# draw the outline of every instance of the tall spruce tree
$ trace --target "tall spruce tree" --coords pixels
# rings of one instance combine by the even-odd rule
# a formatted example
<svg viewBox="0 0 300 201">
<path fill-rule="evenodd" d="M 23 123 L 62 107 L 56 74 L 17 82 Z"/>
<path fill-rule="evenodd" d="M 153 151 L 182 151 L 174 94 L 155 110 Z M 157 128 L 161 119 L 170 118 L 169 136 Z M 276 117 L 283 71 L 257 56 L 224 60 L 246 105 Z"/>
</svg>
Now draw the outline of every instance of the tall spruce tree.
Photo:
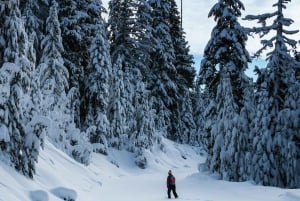
<svg viewBox="0 0 300 201">
<path fill-rule="evenodd" d="M 179 100 L 180 102 L 178 110 L 179 110 L 179 115 L 178 130 L 176 133 L 177 141 L 181 142 L 182 143 L 188 143 L 194 145 L 199 145 L 200 143 L 197 133 L 197 130 L 193 115 L 192 105 L 192 101 L 190 96 L 190 92 L 187 88 L 184 93 L 186 94 L 181 95 L 181 99 Z"/>
<path fill-rule="evenodd" d="M 135 34 L 134 26 L 136 19 L 134 12 L 137 8 L 136 1 L 132 0 L 123 0 L 119 1 L 115 0 L 111 0 L 109 3 L 109 9 L 108 28 L 109 38 L 111 42 L 111 46 L 110 50 L 113 67 L 116 66 L 120 66 L 122 71 L 123 76 L 122 80 L 124 88 L 123 101 L 125 113 L 126 115 L 124 120 L 127 125 L 126 128 L 123 128 L 127 134 L 133 132 L 134 110 L 135 110 L 132 104 L 133 100 L 133 95 L 136 89 L 136 84 L 139 79 L 136 76 L 140 74 L 137 63 L 138 59 L 136 54 L 137 50 L 137 42 L 135 38 L 136 32 Z M 115 63 L 118 62 L 119 64 Z"/>
<path fill-rule="evenodd" d="M 192 105 L 194 121 L 196 126 L 196 132 L 194 136 L 195 139 L 193 143 L 198 142 L 198 144 L 202 146 L 202 148 L 206 151 L 208 151 L 208 143 L 210 138 L 209 136 L 205 136 L 205 134 L 209 134 L 210 132 L 205 130 L 206 126 L 209 128 L 212 127 L 207 123 L 209 122 L 205 122 L 205 112 L 208 106 L 209 102 L 208 93 L 200 87 L 197 87 L 197 85 L 195 82 L 194 92 L 193 90 L 192 97 Z M 211 119 L 207 117 L 206 117 L 206 119 Z"/>
<path fill-rule="evenodd" d="M 90 145 L 86 141 L 84 134 L 77 128 L 74 122 L 74 116 L 72 105 L 73 91 L 69 89 L 68 81 L 69 73 L 66 67 L 62 56 L 64 51 L 61 34 L 60 24 L 58 18 L 58 5 L 56 1 L 52 0 L 51 5 L 46 23 L 46 35 L 41 44 L 43 48 L 43 52 L 40 65 L 38 67 L 38 83 L 41 90 L 41 113 L 49 118 L 51 121 L 48 126 L 47 131 L 51 142 L 57 147 L 61 149 L 78 161 L 85 164 L 89 164 L 91 149 Z"/>
<path fill-rule="evenodd" d="M 137 7 L 135 15 L 136 16 L 136 20 L 134 24 L 135 35 L 137 47 L 134 52 L 136 58 L 135 79 L 134 85 L 135 87 L 135 92 L 133 96 L 133 107 L 135 108 L 133 125 L 132 133 L 133 133 L 130 137 L 130 147 L 136 155 L 136 164 L 142 168 L 146 168 L 148 164 L 147 158 L 145 154 L 155 143 L 159 143 L 159 138 L 156 134 L 154 119 L 154 115 L 152 107 L 152 103 L 150 100 L 150 92 L 146 89 L 149 76 L 150 72 L 149 68 L 151 61 L 152 42 L 154 39 L 152 35 L 152 26 L 153 19 L 151 15 L 151 8 L 147 0 L 143 0 L 141 1 L 137 1 Z"/>
<path fill-rule="evenodd" d="M 149 74 L 149 69 L 151 61 L 151 54 L 153 42 L 154 39 L 152 34 L 153 32 L 152 23 L 153 25 L 153 17 L 151 14 L 152 10 L 148 0 L 141 0 L 137 5 L 136 20 L 136 24 L 135 22 L 134 29 L 136 30 L 137 48 L 138 52 L 137 56 L 140 60 L 137 60 L 140 71 L 143 78 L 143 81 L 147 82 Z"/>
<path fill-rule="evenodd" d="M 28 93 L 32 79 L 31 75 L 32 65 L 27 56 L 33 56 L 28 54 L 29 44 L 27 35 L 25 29 L 24 23 L 21 17 L 18 0 L 13 0 L 4 5 L 2 12 L 2 16 L 4 17 L 4 28 L 2 34 L 5 43 L 4 50 L 2 55 L 4 63 L 1 68 L 1 81 L 3 88 L 1 87 L 1 119 L 0 117 L 1 130 L 4 131 L 4 140 L 1 138 L 1 149 L 9 158 L 9 160 L 15 169 L 32 178 L 35 171 L 35 163 L 37 160 L 40 142 L 38 136 L 35 136 L 41 133 L 29 132 L 26 129 L 26 125 L 31 118 L 27 115 L 22 104 L 26 93 Z"/>
<path fill-rule="evenodd" d="M 85 124 L 84 122 L 85 127 L 96 126 L 96 130 L 94 134 L 90 136 L 90 141 L 95 147 L 95 151 L 103 153 L 107 153 L 107 138 L 109 135 L 110 127 L 107 115 L 108 110 L 109 98 L 109 91 L 111 82 L 110 77 L 112 74 L 112 69 L 109 51 L 109 46 L 107 38 L 106 31 L 104 25 L 104 21 L 99 22 L 97 35 L 95 37 L 90 48 L 90 61 L 85 72 L 85 78 L 86 76 L 85 85 L 85 91 L 86 111 Z"/>
<path fill-rule="evenodd" d="M 51 6 L 49 11 L 49 15 L 46 22 L 46 33 L 45 37 L 41 42 L 42 47 L 43 51 L 40 63 L 37 67 L 37 84 L 40 89 L 41 93 L 41 100 L 40 102 L 41 114 L 50 118 L 51 120 L 51 127 L 48 127 L 49 137 L 53 143 L 61 148 L 63 147 L 66 140 L 66 137 L 64 131 L 66 125 L 66 121 L 70 120 L 64 115 L 66 108 L 66 104 L 68 104 L 67 94 L 68 86 L 68 77 L 69 73 L 64 65 L 62 54 L 63 50 L 61 34 L 60 25 L 58 20 L 57 11 L 58 6 L 56 1 L 51 1 Z M 58 129 L 55 132 L 54 129 Z"/>
<path fill-rule="evenodd" d="M 208 94 L 210 99 L 205 116 L 205 120 L 209 126 L 205 128 L 205 132 L 204 136 L 209 137 L 208 142 L 208 154 L 207 163 L 211 171 L 220 173 L 222 178 L 235 181 L 245 180 L 242 176 L 245 173 L 237 171 L 237 167 L 243 170 L 244 162 L 238 159 L 246 154 L 247 146 L 245 142 L 247 133 L 245 128 L 241 128 L 238 124 L 249 125 L 245 118 L 239 123 L 240 113 L 247 103 L 245 101 L 245 92 L 251 85 L 250 79 L 245 74 L 250 57 L 245 47 L 247 37 L 247 33 L 245 28 L 241 26 L 238 20 L 244 7 L 241 1 L 237 0 L 221 0 L 213 6 L 209 13 L 208 17 L 213 17 L 217 24 L 212 31 L 211 37 L 205 49 L 203 58 L 201 65 L 197 83 L 199 89 L 203 84 Z M 228 87 L 226 92 L 224 89 L 225 85 Z"/>
<path fill-rule="evenodd" d="M 108 113 L 108 117 L 111 125 L 111 130 L 109 138 L 109 145 L 115 148 L 119 149 L 123 149 L 127 143 L 128 137 L 126 123 L 126 115 L 125 111 L 126 103 L 125 91 L 124 87 L 122 65 L 122 59 L 117 59 L 116 63 L 114 65 L 113 63 L 112 73 L 113 73 L 111 90 L 110 94 L 111 96 Z"/>
<path fill-rule="evenodd" d="M 134 96 L 134 100 L 133 104 L 136 109 L 134 114 L 135 118 L 133 128 L 133 132 L 130 136 L 130 145 L 129 149 L 135 153 L 136 157 L 135 161 L 138 166 L 143 169 L 148 166 L 148 162 L 144 152 L 152 147 L 156 140 L 155 132 L 155 128 L 152 110 L 148 100 L 148 94 L 144 84 L 140 82 L 140 84 L 137 88 L 136 92 Z"/>
<path fill-rule="evenodd" d="M 72 105 L 74 114 L 74 121 L 79 128 L 84 129 L 85 120 L 87 115 L 86 111 L 86 107 L 89 107 L 87 100 L 84 99 L 86 87 L 84 83 L 85 77 L 85 71 L 90 61 L 89 49 L 99 29 L 98 23 L 104 23 L 101 14 L 106 11 L 102 6 L 102 1 L 96 0 L 81 0 L 77 1 L 69 0 L 62 0 L 59 5 L 59 13 L 58 13 L 61 26 L 62 36 L 62 41 L 64 48 L 63 57 L 66 68 L 70 71 L 69 82 L 69 86 L 73 93 Z"/>
<path fill-rule="evenodd" d="M 150 74 L 148 78 L 148 89 L 150 92 L 151 101 L 153 101 L 153 108 L 155 111 L 155 119 L 156 129 L 169 138 L 175 140 L 176 131 L 173 126 L 172 121 L 172 111 L 177 109 L 177 103 L 178 87 L 176 84 L 176 69 L 174 65 L 175 57 L 173 44 L 168 20 L 170 16 L 171 2 L 164 0 L 149 0 L 149 4 L 152 9 L 151 16 L 153 17 L 152 26 L 152 34 L 154 40 L 150 54 L 151 62 L 149 66 L 150 70 Z"/>
<path fill-rule="evenodd" d="M 41 59 L 41 63 L 38 68 L 40 77 L 40 86 L 42 90 L 43 94 L 43 100 L 46 105 L 44 107 L 46 111 L 50 111 L 53 106 L 58 104 L 58 102 L 62 97 L 66 97 L 66 93 L 68 89 L 68 79 L 69 73 L 67 69 L 64 65 L 62 54 L 64 50 L 62 43 L 60 24 L 58 20 L 57 9 L 58 5 L 56 1 L 52 1 L 52 2 L 46 24 L 46 36 L 43 40 L 41 44 L 43 48 L 43 55 Z"/>
<path fill-rule="evenodd" d="M 126 145 L 126 148 L 140 155 L 144 151 L 140 151 L 149 147 L 147 146 L 139 146 L 139 144 L 149 144 L 141 141 L 144 139 L 151 139 L 153 135 L 153 130 L 143 132 L 139 126 L 141 121 L 148 122 L 147 118 L 143 119 L 136 115 L 138 110 L 139 110 L 145 106 L 139 104 L 144 104 L 148 105 L 148 92 L 141 90 L 140 87 L 145 85 L 147 73 L 148 74 L 149 52 L 149 33 L 148 25 L 151 18 L 145 14 L 150 8 L 146 1 L 123 0 L 125 1 L 109 1 L 109 7 L 110 9 L 108 23 L 109 27 L 109 38 L 111 42 L 111 49 L 110 49 L 113 67 L 120 68 L 112 71 L 118 74 L 113 74 L 115 83 L 111 84 L 118 86 L 122 82 L 122 87 L 117 90 L 121 90 L 121 98 L 120 102 L 123 108 L 125 116 L 124 121 L 126 127 L 122 128 L 112 128 L 112 130 L 123 130 L 125 135 L 129 137 L 129 144 Z M 111 126 L 125 126 L 122 124 L 114 124 Z M 114 100 L 115 96 L 111 96 Z M 143 101 L 139 99 L 143 97 Z M 115 104 L 115 100 L 111 101 Z M 121 75 L 123 77 L 117 77 Z M 136 148 L 132 148 L 136 145 Z M 143 158 L 141 155 L 139 158 Z"/>
<path fill-rule="evenodd" d="M 190 136 L 196 135 L 195 131 L 193 118 L 189 118 L 188 123 L 186 117 L 188 116 L 192 117 L 192 110 L 188 110 L 182 111 L 183 108 L 188 109 L 186 104 L 191 103 L 190 96 L 190 90 L 193 86 L 196 71 L 193 66 L 193 56 L 189 52 L 189 47 L 187 42 L 185 38 L 185 34 L 182 27 L 181 19 L 176 2 L 177 1 L 171 0 L 169 20 L 170 32 L 174 49 L 174 57 L 175 55 L 174 65 L 177 73 L 175 78 L 178 89 L 178 93 L 176 97 L 177 106 L 172 111 L 172 126 L 174 131 L 173 134 L 174 134 L 173 138 L 180 141 L 183 138 L 187 139 L 186 143 L 190 143 Z M 181 135 L 187 135 L 184 137 L 179 137 Z M 182 127 L 178 127 L 179 124 Z M 188 128 L 191 126 L 191 129 Z"/>
<path fill-rule="evenodd" d="M 297 157 L 297 148 L 295 140 L 299 134 L 299 89 L 299 82 L 296 77 L 296 72 L 297 64 L 290 51 L 296 48 L 297 42 L 287 36 L 299 32 L 287 30 L 286 27 L 292 24 L 294 20 L 284 17 L 284 10 L 286 6 L 292 0 L 278 0 L 273 5 L 275 11 L 271 13 L 267 13 L 259 15 L 248 15 L 245 19 L 252 20 L 256 20 L 263 25 L 257 28 L 253 28 L 253 31 L 264 37 L 272 31 L 276 35 L 268 39 L 261 40 L 262 48 L 255 54 L 259 57 L 267 48 L 274 47 L 271 51 L 267 53 L 267 59 L 268 63 L 266 68 L 259 78 L 258 84 L 263 85 L 262 91 L 256 91 L 259 93 L 264 93 L 264 96 L 258 97 L 257 112 L 257 116 L 254 121 L 255 126 L 254 130 L 257 140 L 254 141 L 254 150 L 253 165 L 256 172 L 254 180 L 265 185 L 271 185 L 283 187 L 295 187 L 299 186 L 299 166 L 299 154 Z M 268 25 L 268 19 L 274 19 L 272 23 Z M 265 161 L 259 161 L 262 155 Z M 265 126 L 260 126 L 263 121 Z"/>
</svg>

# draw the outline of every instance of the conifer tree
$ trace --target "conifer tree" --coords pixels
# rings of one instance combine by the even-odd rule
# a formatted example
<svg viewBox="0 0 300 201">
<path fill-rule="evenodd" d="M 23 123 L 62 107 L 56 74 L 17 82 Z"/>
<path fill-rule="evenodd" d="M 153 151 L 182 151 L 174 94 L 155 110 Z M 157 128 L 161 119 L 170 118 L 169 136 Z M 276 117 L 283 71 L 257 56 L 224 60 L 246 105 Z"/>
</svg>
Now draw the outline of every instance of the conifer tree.
<svg viewBox="0 0 300 201">
<path fill-rule="evenodd" d="M 152 24 L 153 22 L 153 18 L 151 14 L 152 11 L 149 0 L 142 0 L 138 2 L 137 7 L 136 17 L 135 30 L 137 30 L 136 39 L 137 37 L 138 57 L 140 58 L 139 62 L 140 70 L 142 74 L 145 78 L 147 80 L 149 69 L 150 62 L 151 60 L 150 55 L 152 48 L 152 42 L 154 39 L 152 34 L 153 32 Z"/>
<path fill-rule="evenodd" d="M 192 113 L 186 113 L 188 112 L 193 112 L 190 110 L 180 111 L 188 106 L 185 104 L 191 103 L 190 96 L 190 90 L 193 86 L 195 76 L 196 72 L 193 66 L 193 56 L 189 52 L 189 47 L 187 42 L 185 38 L 185 34 L 182 27 L 180 16 L 176 2 L 172 0 L 170 2 L 169 20 L 168 21 L 170 29 L 170 33 L 174 49 L 174 55 L 175 57 L 174 64 L 176 71 L 176 84 L 178 88 L 178 93 L 176 97 L 177 106 L 172 111 L 172 121 L 174 133 L 173 139 L 179 140 L 181 134 L 185 133 L 189 136 L 195 135 L 195 130 L 193 129 L 190 130 L 182 126 L 187 123 L 185 118 L 188 116 L 192 117 Z M 194 124 L 193 118 L 189 118 L 190 126 Z M 181 124 L 182 125 L 181 129 L 177 126 Z M 190 139 L 189 140 L 186 142 L 190 142 Z M 182 122 L 186 122 L 182 124 Z"/>
<path fill-rule="evenodd" d="M 104 22 L 98 24 L 98 32 L 94 39 L 90 48 L 90 61 L 85 72 L 86 81 L 85 82 L 85 91 L 86 111 L 85 124 L 84 122 L 85 127 L 96 126 L 96 132 L 90 136 L 90 142 L 96 147 L 97 152 L 107 153 L 107 136 L 109 136 L 110 128 L 109 122 L 107 117 L 107 113 L 109 101 L 110 76 L 112 75 L 111 63 L 109 51 L 109 46 L 108 41 L 106 37 L 106 32 L 104 26 Z M 104 148 L 97 148 L 99 146 Z"/>
<path fill-rule="evenodd" d="M 210 101 L 205 112 L 206 127 L 204 136 L 209 137 L 208 142 L 208 154 L 207 163 L 211 171 L 219 173 L 223 179 L 237 181 L 242 180 L 241 175 L 245 174 L 242 172 L 237 172 L 237 167 L 243 170 L 243 161 L 238 161 L 237 158 L 244 155 L 248 145 L 243 142 L 247 139 L 245 129 L 239 126 L 240 123 L 246 125 L 250 123 L 245 120 L 238 122 L 241 110 L 246 107 L 245 94 L 251 85 L 249 78 L 245 74 L 247 64 L 250 60 L 250 56 L 245 47 L 247 36 L 246 29 L 239 24 L 238 19 L 241 15 L 241 10 L 245 10 L 242 2 L 238 0 L 221 0 L 213 6 L 209 13 L 208 17 L 213 17 L 217 24 L 213 29 L 211 37 L 204 51 L 204 57 L 201 64 L 198 80 L 198 88 L 204 85 L 205 89 L 208 93 Z"/>
<path fill-rule="evenodd" d="M 88 102 L 83 98 L 85 94 L 85 89 L 86 87 L 84 83 L 86 66 L 87 66 L 90 60 L 89 49 L 97 33 L 99 27 L 98 24 L 104 22 L 101 15 L 105 10 L 102 6 L 102 2 L 97 0 L 88 0 L 90 1 L 82 0 L 77 1 L 67 0 L 62 0 L 59 5 L 59 13 L 58 13 L 61 26 L 62 36 L 62 41 L 64 48 L 63 57 L 66 68 L 70 71 L 69 82 L 69 87 L 73 94 L 72 107 L 74 114 L 74 120 L 77 126 L 83 129 L 87 114 L 85 108 L 88 107 Z"/>
<path fill-rule="evenodd" d="M 209 122 L 205 122 L 205 115 L 206 107 L 207 109 L 209 103 L 208 94 L 205 90 L 201 89 L 201 87 L 197 87 L 197 83 L 192 94 L 192 105 L 194 121 L 196 126 L 195 140 L 195 142 L 191 144 L 198 142 L 198 145 L 201 145 L 204 150 L 208 152 L 208 142 L 209 136 L 205 136 L 205 134 L 210 134 L 205 129 L 208 124 L 207 123 Z"/>
<path fill-rule="evenodd" d="M 40 39 L 42 34 L 40 28 L 41 24 L 42 24 L 41 20 L 37 17 L 37 13 L 33 12 L 39 10 L 39 6 L 37 1 L 33 0 L 27 0 L 26 2 L 22 2 L 25 4 L 22 13 L 23 16 L 26 16 L 25 25 L 26 32 L 28 36 L 28 39 L 30 43 L 30 46 L 29 51 L 30 55 L 28 55 L 30 61 L 32 61 L 35 65 L 38 59 L 37 56 L 37 52 L 41 51 L 40 50 L 39 44 L 40 46 Z"/>
<path fill-rule="evenodd" d="M 151 62 L 149 66 L 150 70 L 150 74 L 148 78 L 148 88 L 150 92 L 151 100 L 153 103 L 153 108 L 155 112 L 155 119 L 156 129 L 171 139 L 175 140 L 174 136 L 176 132 L 172 123 L 172 111 L 177 110 L 177 106 L 176 97 L 178 93 L 178 87 L 176 84 L 176 69 L 174 65 L 175 58 L 174 49 L 172 38 L 170 32 L 170 28 L 168 20 L 170 16 L 170 11 L 171 5 L 170 1 L 162 0 L 149 0 L 149 4 L 152 9 L 151 16 L 153 16 L 152 26 L 152 36 L 154 40 L 150 54 Z M 178 113 L 175 118 L 178 118 Z"/>
<path fill-rule="evenodd" d="M 66 97 L 66 93 L 68 89 L 68 79 L 69 73 L 67 69 L 64 65 L 62 54 L 64 50 L 62 43 L 60 24 L 58 20 L 57 11 L 57 5 L 56 1 L 52 1 L 52 2 L 46 24 L 46 31 L 47 35 L 43 40 L 41 44 L 43 48 L 43 55 L 41 59 L 41 63 L 38 68 L 40 76 L 40 86 L 42 90 L 43 96 L 43 100 L 48 107 L 44 107 L 46 111 L 50 111 L 53 106 L 58 104 L 58 102 L 62 97 Z"/>
<path fill-rule="evenodd" d="M 126 126 L 126 112 L 125 114 L 126 101 L 124 85 L 123 78 L 122 63 L 122 59 L 117 59 L 116 63 L 114 65 L 113 63 L 112 74 L 113 72 L 111 91 L 110 93 L 111 97 L 109 106 L 108 117 L 110 122 L 111 128 L 111 130 L 110 135 L 108 140 L 109 146 L 111 146 L 118 149 L 123 149 L 125 146 L 128 139 L 128 136 Z"/>
<path fill-rule="evenodd" d="M 148 163 L 147 158 L 144 153 L 144 152 L 152 147 L 156 140 L 155 132 L 155 128 L 152 110 L 148 100 L 148 94 L 143 83 L 136 87 L 138 87 L 134 96 L 134 102 L 133 104 L 136 109 L 134 114 L 135 118 L 133 129 L 134 132 L 130 135 L 130 145 L 129 150 L 133 151 L 136 155 L 135 161 L 138 166 L 143 169 L 147 167 Z"/>
<path fill-rule="evenodd" d="M 142 82 L 141 77 L 140 62 L 139 60 L 140 58 L 138 54 L 139 50 L 137 42 L 138 29 L 137 31 L 136 27 L 136 23 L 137 19 L 135 14 L 137 9 L 137 1 L 133 0 L 125 0 L 119 1 L 113 0 L 109 2 L 109 17 L 108 22 L 109 38 L 111 42 L 111 46 L 110 50 L 112 62 L 113 66 L 117 61 L 121 63 L 123 74 L 124 96 L 125 112 L 126 116 L 125 121 L 127 125 L 126 132 L 131 133 L 135 132 L 133 126 L 135 109 L 132 104 L 134 98 L 133 95 L 137 89 L 137 85 Z"/>
<path fill-rule="evenodd" d="M 1 68 L 2 84 L 4 85 L 0 91 L 2 95 L 0 124 L 4 133 L 4 142 L 2 139 L 2 150 L 8 156 L 11 163 L 16 169 L 25 175 L 32 178 L 35 171 L 35 163 L 37 160 L 39 150 L 40 140 L 36 135 L 41 133 L 27 132 L 25 127 L 31 117 L 26 115 L 23 105 L 24 95 L 29 92 L 31 81 L 32 81 L 31 74 L 33 64 L 31 64 L 27 56 L 29 44 L 27 35 L 25 29 L 24 23 L 21 17 L 18 0 L 14 0 L 8 2 L 3 8 L 4 23 L 3 38 L 5 41 L 5 48 L 2 55 L 4 63 Z"/>
<path fill-rule="evenodd" d="M 69 89 L 68 81 L 69 73 L 64 63 L 63 57 L 62 57 L 64 49 L 62 43 L 60 24 L 58 20 L 58 14 L 57 10 L 58 6 L 57 2 L 53 0 L 49 11 L 49 15 L 46 22 L 46 35 L 41 44 L 43 48 L 43 53 L 40 64 L 37 68 L 38 72 L 38 82 L 41 92 L 41 113 L 49 118 L 51 122 L 48 125 L 47 130 L 50 141 L 57 147 L 61 149 L 68 154 L 81 163 L 88 164 L 90 160 L 91 147 L 85 138 L 85 134 L 80 131 L 75 125 L 71 101 L 73 97 L 73 91 Z"/>
<path fill-rule="evenodd" d="M 63 49 L 62 42 L 60 26 L 58 19 L 57 12 L 57 8 L 58 6 L 56 1 L 51 1 L 51 6 L 49 11 L 49 15 L 46 22 L 46 33 L 45 37 L 41 42 L 43 53 L 40 62 L 41 62 L 37 67 L 37 82 L 41 92 L 41 99 L 40 106 L 42 115 L 47 116 L 53 121 L 51 124 L 52 127 L 48 128 L 49 136 L 52 141 L 57 144 L 64 144 L 66 136 L 62 130 L 66 129 L 65 128 L 65 123 L 70 119 L 63 119 L 67 116 L 64 115 L 68 101 L 67 97 L 68 83 L 68 76 L 69 74 L 64 64 L 62 56 Z M 57 131 L 53 132 L 53 130 L 56 126 Z M 60 126 L 56 125 L 60 123 Z"/>
<path fill-rule="evenodd" d="M 183 97 L 181 98 L 178 110 L 179 110 L 179 120 L 178 124 L 179 132 L 175 133 L 178 135 L 176 137 L 179 142 L 189 144 L 195 145 L 199 145 L 200 143 L 197 133 L 196 125 L 194 121 L 193 115 L 192 104 L 190 96 L 190 92 L 186 89 L 185 91 L 186 91 Z"/>
<path fill-rule="evenodd" d="M 276 10 L 271 13 L 267 13 L 259 15 L 248 15 L 245 19 L 252 20 L 256 20 L 263 25 L 257 28 L 253 28 L 254 32 L 259 33 L 261 37 L 264 37 L 274 30 L 275 35 L 269 39 L 261 40 L 262 48 L 257 51 L 256 56 L 260 55 L 270 47 L 274 47 L 271 51 L 267 53 L 267 59 L 268 63 L 266 68 L 259 79 L 259 84 L 263 83 L 264 96 L 258 99 L 258 106 L 257 117 L 254 121 L 256 126 L 254 130 L 257 140 L 253 143 L 261 142 L 261 146 L 256 146 L 254 151 L 253 164 L 254 168 L 257 172 L 257 176 L 253 179 L 265 185 L 271 185 L 283 187 L 294 187 L 299 186 L 299 171 L 297 171 L 297 163 L 299 166 L 299 159 L 296 152 L 297 149 L 295 141 L 297 134 L 299 137 L 299 115 L 297 115 L 299 108 L 299 89 L 299 82 L 296 78 L 296 69 L 297 63 L 290 53 L 291 49 L 295 49 L 297 42 L 287 36 L 296 33 L 299 31 L 290 31 L 285 28 L 292 24 L 294 20 L 284 17 L 284 10 L 286 6 L 292 0 L 278 0 L 273 6 Z M 260 150 L 264 148 L 264 157 L 268 162 L 269 169 L 266 170 L 266 161 L 257 161 L 262 153 Z M 267 19 L 275 19 L 269 26 Z M 266 125 L 260 128 L 261 121 Z M 261 114 L 266 114 L 262 118 Z"/>
<path fill-rule="evenodd" d="M 28 37 L 29 40 L 31 44 L 32 48 L 30 48 L 30 51 L 36 55 L 35 58 L 37 65 L 38 63 L 39 65 L 42 54 L 41 41 L 45 36 L 45 29 L 44 29 L 47 17 L 48 17 L 50 5 L 50 1 L 43 1 L 28 0 L 24 1 L 20 1 L 20 8 L 23 18 L 25 21 L 25 27 Z M 31 58 L 28 59 L 31 60 Z"/>
<path fill-rule="evenodd" d="M 145 115 L 143 120 L 137 115 L 137 110 L 145 106 L 138 104 L 144 104 L 148 105 L 148 92 L 141 91 L 140 86 L 144 86 L 149 72 L 148 70 L 149 56 L 149 33 L 148 26 L 150 18 L 145 12 L 149 11 L 149 6 L 146 1 L 141 1 L 125 0 L 123 1 L 109 1 L 109 7 L 110 9 L 108 23 L 109 27 L 109 38 L 111 42 L 111 49 L 110 49 L 113 66 L 117 68 L 122 67 L 119 69 L 114 70 L 113 79 L 115 83 L 111 84 L 118 86 L 122 82 L 122 87 L 117 90 L 121 90 L 122 100 L 120 100 L 122 106 L 124 110 L 125 117 L 123 121 L 127 126 L 123 128 L 112 128 L 112 130 L 123 130 L 126 135 L 130 139 L 135 139 L 137 134 L 144 136 L 147 139 L 151 139 L 153 134 L 152 132 L 141 132 L 141 128 L 139 126 L 141 121 L 148 121 Z M 144 151 L 136 151 L 144 149 L 149 146 L 138 146 L 140 142 L 134 143 L 131 140 L 126 146 L 130 151 L 142 153 Z M 120 126 L 124 124 L 114 124 L 111 126 Z M 138 100 L 143 96 L 143 101 Z M 138 141 L 144 137 L 140 137 L 139 136 Z M 117 77 L 121 74 L 122 72 L 122 77 Z M 115 100 L 115 96 L 111 97 Z M 136 145 L 138 147 L 132 148 Z"/>
</svg>

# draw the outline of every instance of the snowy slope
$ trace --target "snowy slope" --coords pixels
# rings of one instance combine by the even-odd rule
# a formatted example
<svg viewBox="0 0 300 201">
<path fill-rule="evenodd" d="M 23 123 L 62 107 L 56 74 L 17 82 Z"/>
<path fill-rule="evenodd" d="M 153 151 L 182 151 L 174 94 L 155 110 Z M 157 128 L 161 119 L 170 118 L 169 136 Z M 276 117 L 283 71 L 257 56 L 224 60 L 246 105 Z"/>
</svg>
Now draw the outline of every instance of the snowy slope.
<svg viewBox="0 0 300 201">
<path fill-rule="evenodd" d="M 0 201 L 60 201 L 65 198 L 70 200 L 73 199 L 77 201 L 145 201 L 166 200 L 166 191 L 165 182 L 168 170 L 172 169 L 177 181 L 177 189 L 179 196 L 179 200 L 196 201 L 200 200 L 205 201 L 300 201 L 300 189 L 282 189 L 270 187 L 265 187 L 254 185 L 249 182 L 237 183 L 232 183 L 218 180 L 213 176 L 206 173 L 197 171 L 199 164 L 205 160 L 204 156 L 199 156 L 199 150 L 183 145 L 179 145 L 164 139 L 165 148 L 164 152 L 160 151 L 157 147 L 148 155 L 149 159 L 149 168 L 145 170 L 141 170 L 134 165 L 133 157 L 130 153 L 123 151 L 111 151 L 111 155 L 108 157 L 96 154 L 93 155 L 92 163 L 87 167 L 76 162 L 47 142 L 46 141 L 45 149 L 41 151 L 37 168 L 37 172 L 34 181 L 25 178 L 0 161 Z"/>
</svg>

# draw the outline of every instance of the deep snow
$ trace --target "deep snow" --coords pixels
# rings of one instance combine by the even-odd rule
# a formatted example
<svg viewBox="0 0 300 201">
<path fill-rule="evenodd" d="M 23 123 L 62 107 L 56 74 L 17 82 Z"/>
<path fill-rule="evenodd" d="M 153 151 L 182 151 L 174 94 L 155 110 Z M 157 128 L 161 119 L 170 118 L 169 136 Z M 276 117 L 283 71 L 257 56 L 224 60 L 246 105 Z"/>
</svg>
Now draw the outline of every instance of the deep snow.
<svg viewBox="0 0 300 201">
<path fill-rule="evenodd" d="M 2 162 L 0 162 L 0 201 L 60 201 L 66 199 L 80 201 L 146 201 L 167 200 L 166 189 L 166 179 L 168 170 L 172 169 L 177 181 L 177 189 L 179 196 L 179 200 L 194 201 L 300 201 L 300 189 L 283 189 L 271 187 L 264 187 L 247 182 L 229 182 L 217 180 L 216 177 L 204 171 L 199 171 L 199 163 L 205 162 L 205 157 L 198 148 L 194 148 L 184 145 L 179 145 L 164 138 L 165 147 L 163 151 L 155 147 L 152 152 L 148 152 L 149 166 L 147 169 L 143 170 L 135 166 L 132 154 L 124 151 L 111 150 L 110 156 L 105 156 L 93 153 L 92 162 L 89 166 L 85 166 L 76 162 L 65 154 L 46 141 L 44 150 L 41 150 L 36 174 L 34 180 L 30 180 L 19 174 Z"/>
</svg>

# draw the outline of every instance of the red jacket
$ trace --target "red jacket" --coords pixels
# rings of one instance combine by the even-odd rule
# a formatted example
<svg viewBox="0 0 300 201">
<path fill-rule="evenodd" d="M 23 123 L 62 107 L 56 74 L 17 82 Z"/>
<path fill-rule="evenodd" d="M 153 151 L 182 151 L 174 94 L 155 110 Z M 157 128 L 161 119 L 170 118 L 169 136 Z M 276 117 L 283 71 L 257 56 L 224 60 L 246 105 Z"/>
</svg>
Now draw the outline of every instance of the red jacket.
<svg viewBox="0 0 300 201">
<path fill-rule="evenodd" d="M 169 176 L 167 178 L 167 187 L 169 188 L 171 186 L 175 186 L 175 181 L 176 181 L 175 177 L 171 174 L 169 174 Z"/>
</svg>

